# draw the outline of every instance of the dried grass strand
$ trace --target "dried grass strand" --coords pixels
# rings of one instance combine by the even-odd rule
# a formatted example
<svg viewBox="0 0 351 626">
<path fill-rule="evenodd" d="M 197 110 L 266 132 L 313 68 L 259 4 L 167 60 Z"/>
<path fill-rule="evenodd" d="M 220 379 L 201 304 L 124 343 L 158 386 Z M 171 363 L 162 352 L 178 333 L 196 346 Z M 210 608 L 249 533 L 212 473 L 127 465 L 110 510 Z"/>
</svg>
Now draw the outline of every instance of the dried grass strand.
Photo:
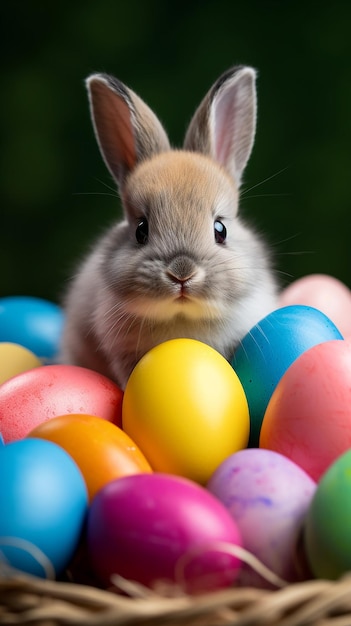
<svg viewBox="0 0 351 626">
<path fill-rule="evenodd" d="M 351 626 L 351 574 L 338 581 L 313 580 L 289 585 L 276 591 L 250 588 L 231 588 L 196 596 L 178 595 L 173 597 L 165 596 L 128 581 L 126 590 L 134 597 L 126 596 L 84 585 L 65 582 L 55 582 L 13 572 L 0 572 L 0 624 L 7 626 L 15 625 L 40 626 Z M 123 580 L 116 581 L 123 587 Z"/>
</svg>

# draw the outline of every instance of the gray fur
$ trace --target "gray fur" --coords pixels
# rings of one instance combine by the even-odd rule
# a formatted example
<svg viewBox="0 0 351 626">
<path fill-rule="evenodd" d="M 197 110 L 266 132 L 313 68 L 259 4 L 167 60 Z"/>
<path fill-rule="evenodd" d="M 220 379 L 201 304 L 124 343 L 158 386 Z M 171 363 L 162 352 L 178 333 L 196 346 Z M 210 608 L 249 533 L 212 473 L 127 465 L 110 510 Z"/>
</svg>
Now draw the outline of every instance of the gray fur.
<svg viewBox="0 0 351 626">
<path fill-rule="evenodd" d="M 195 113 L 186 135 L 184 150 L 171 150 L 165 131 L 155 115 L 134 92 L 112 77 L 94 75 L 87 80 L 93 124 L 102 155 L 119 188 L 125 215 L 97 241 L 81 265 L 68 290 L 65 303 L 67 319 L 62 342 L 61 361 L 95 369 L 110 377 L 124 388 L 134 366 L 147 351 L 159 343 L 176 337 L 190 337 L 209 344 L 229 359 L 243 335 L 276 306 L 276 285 L 266 244 L 238 216 L 238 191 L 243 171 L 253 146 L 256 117 L 255 71 L 250 68 L 241 67 L 230 70 L 215 83 Z M 141 219 L 148 219 L 149 236 L 146 245 L 138 244 L 135 233 Z M 225 244 L 215 243 L 214 220 L 221 220 L 228 232 Z"/>
</svg>

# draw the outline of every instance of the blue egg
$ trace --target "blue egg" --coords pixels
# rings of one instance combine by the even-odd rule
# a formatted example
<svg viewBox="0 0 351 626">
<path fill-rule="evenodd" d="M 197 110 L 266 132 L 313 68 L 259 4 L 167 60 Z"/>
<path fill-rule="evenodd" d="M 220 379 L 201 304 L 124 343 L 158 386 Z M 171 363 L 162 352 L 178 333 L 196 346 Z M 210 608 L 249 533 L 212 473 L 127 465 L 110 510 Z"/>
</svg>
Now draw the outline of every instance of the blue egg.
<svg viewBox="0 0 351 626">
<path fill-rule="evenodd" d="M 88 506 L 88 498 L 85 482 L 76 463 L 61 447 L 49 441 L 29 438 L 10 443 L 0 448 L 0 560 L 15 568 L 40 577 L 54 578 L 67 567 L 75 551 L 79 541 Z"/>
<path fill-rule="evenodd" d="M 45 360 L 51 360 L 57 355 L 63 328 L 64 318 L 63 310 L 56 304 L 43 299 L 29 296 L 8 296 L 0 299 L 0 342 L 9 342 L 16 343 L 30 350 L 39 358 Z"/>
<path fill-rule="evenodd" d="M 259 446 L 259 436 L 265 411 L 272 394 L 280 379 L 291 364 L 304 352 L 315 345 L 331 340 L 344 339 L 335 325 L 324 313 L 312 307 L 301 305 L 291 305 L 276 310 L 264 318 L 247 333 L 235 352 L 231 363 L 241 382 L 247 398 L 250 415 L 250 434 L 249 447 L 255 447 Z"/>
<path fill-rule="evenodd" d="M 2 434 L 0 431 L 0 447 L 1 447 L 6 444 L 4 444 L 4 439 Z"/>
</svg>

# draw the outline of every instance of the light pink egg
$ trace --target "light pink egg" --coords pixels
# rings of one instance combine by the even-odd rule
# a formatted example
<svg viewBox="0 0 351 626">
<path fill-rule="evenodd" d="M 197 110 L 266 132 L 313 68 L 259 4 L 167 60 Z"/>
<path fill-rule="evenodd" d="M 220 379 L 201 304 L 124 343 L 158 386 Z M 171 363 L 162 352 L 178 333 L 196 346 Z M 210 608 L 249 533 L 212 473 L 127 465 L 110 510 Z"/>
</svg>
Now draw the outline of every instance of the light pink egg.
<svg viewBox="0 0 351 626">
<path fill-rule="evenodd" d="M 279 299 L 279 307 L 295 304 L 301 304 L 314 307 L 320 310 L 332 320 L 344 337 L 351 337 L 351 290 L 341 281 L 331 276 L 323 274 L 312 274 L 301 278 L 293 282 L 281 292 Z"/>
<path fill-rule="evenodd" d="M 351 447 L 351 340 L 333 340 L 314 346 L 301 355 L 288 369 L 280 380 L 272 395 L 264 416 L 260 436 L 260 447 L 277 451 L 291 459 L 317 481 L 326 470 L 340 455 Z"/>
<path fill-rule="evenodd" d="M 315 491 L 315 482 L 299 467 L 289 459 L 271 450 L 250 448 L 237 452 L 226 459 L 217 469 L 206 486 L 228 509 L 236 523 L 241 534 L 244 548 L 279 577 L 290 582 L 305 578 L 304 567 L 298 557 L 301 526 Z M 273 585 L 271 579 L 248 563 L 244 563 L 240 571 L 238 583 L 243 586 L 253 586 L 261 588 L 269 588 Z"/>
</svg>

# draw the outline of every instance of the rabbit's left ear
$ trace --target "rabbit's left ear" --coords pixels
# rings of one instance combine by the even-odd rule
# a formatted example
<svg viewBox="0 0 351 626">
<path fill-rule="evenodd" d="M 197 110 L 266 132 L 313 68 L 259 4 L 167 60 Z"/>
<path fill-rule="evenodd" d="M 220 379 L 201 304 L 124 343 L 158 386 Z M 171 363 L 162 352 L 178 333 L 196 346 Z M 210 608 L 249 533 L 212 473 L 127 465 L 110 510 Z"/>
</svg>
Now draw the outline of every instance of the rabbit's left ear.
<svg viewBox="0 0 351 626">
<path fill-rule="evenodd" d="M 92 74 L 86 81 L 89 97 L 92 120 L 98 144 L 105 163 L 120 187 L 122 187 L 128 174 L 133 170 L 138 163 L 162 151 L 170 149 L 169 140 L 161 123 L 153 112 L 140 97 L 115 77 L 104 74 Z"/>
<path fill-rule="evenodd" d="M 239 187 L 243 172 L 251 153 L 254 141 L 256 126 L 256 72 L 252 67 L 239 66 L 231 69 L 221 76 L 212 87 L 203 100 L 196 111 L 190 123 L 185 139 L 184 146 L 186 150 L 201 152 L 210 156 L 221 165 L 225 167 Z"/>
</svg>

